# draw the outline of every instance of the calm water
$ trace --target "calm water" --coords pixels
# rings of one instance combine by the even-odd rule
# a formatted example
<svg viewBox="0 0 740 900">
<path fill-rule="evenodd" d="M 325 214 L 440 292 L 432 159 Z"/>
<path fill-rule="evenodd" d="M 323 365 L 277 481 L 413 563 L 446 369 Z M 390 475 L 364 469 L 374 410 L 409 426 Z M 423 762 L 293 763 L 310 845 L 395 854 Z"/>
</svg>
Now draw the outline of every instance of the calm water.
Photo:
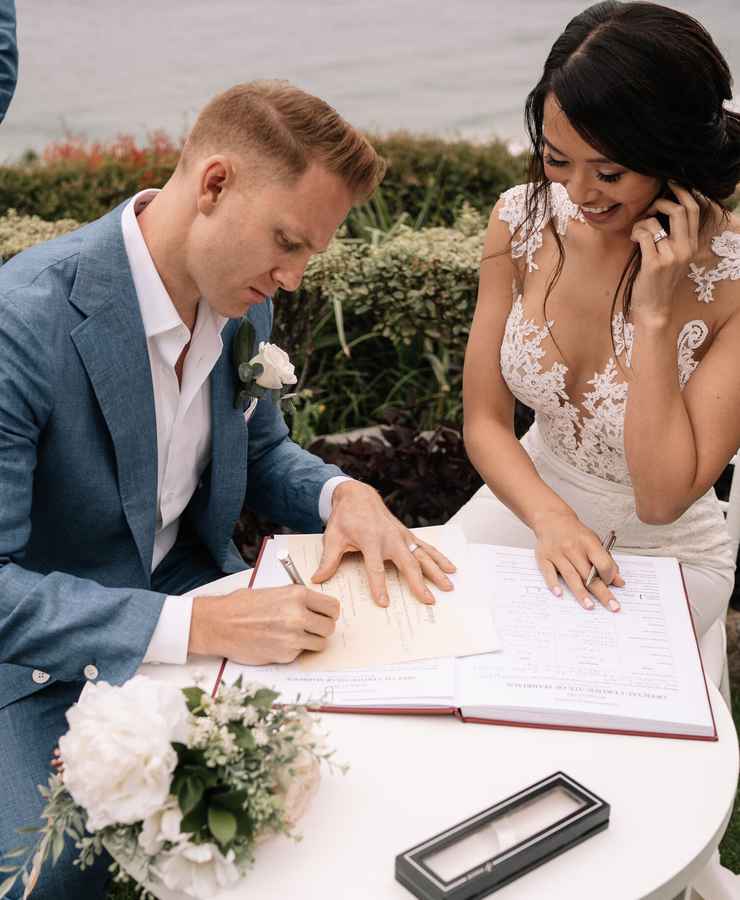
<svg viewBox="0 0 740 900">
<path fill-rule="evenodd" d="M 452 3 L 418 0 L 128 0 L 17 0 L 22 71 L 16 96 L 0 133 L 0 158 L 13 158 L 27 148 L 38 149 L 68 133 L 102 140 L 123 132 L 141 136 L 158 127 L 177 137 L 187 130 L 199 108 L 215 93 L 237 82 L 258 77 L 285 77 L 328 100 L 354 124 L 383 132 L 398 128 L 471 137 L 498 136 L 520 142 L 523 138 L 522 109 L 524 97 L 539 75 L 547 50 L 568 19 L 587 5 L 587 0 L 456 0 Z M 673 0 L 672 5 L 696 16 L 708 27 L 740 80 L 740 0 Z"/>
</svg>

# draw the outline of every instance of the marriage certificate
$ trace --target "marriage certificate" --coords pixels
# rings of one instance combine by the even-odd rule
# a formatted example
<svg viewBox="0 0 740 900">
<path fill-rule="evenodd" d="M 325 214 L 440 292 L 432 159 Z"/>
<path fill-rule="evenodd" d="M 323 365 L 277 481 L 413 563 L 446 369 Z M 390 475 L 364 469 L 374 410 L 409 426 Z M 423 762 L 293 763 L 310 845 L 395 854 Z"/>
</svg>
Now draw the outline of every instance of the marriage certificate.
<svg viewBox="0 0 740 900">
<path fill-rule="evenodd" d="M 322 535 L 280 535 L 266 542 L 252 588 L 261 588 L 290 584 L 289 579 L 277 558 L 278 551 L 287 549 L 297 568 L 312 589 L 334 596 L 339 600 L 341 609 L 335 632 L 329 640 L 327 648 L 317 653 L 304 651 L 293 665 L 303 671 L 332 671 L 370 667 L 442 657 L 457 657 L 494 651 L 500 648 L 490 604 L 484 602 L 467 565 L 468 545 L 462 532 L 453 525 L 414 529 L 415 536 L 431 543 L 457 565 L 458 572 L 450 576 L 455 590 L 443 592 L 427 581 L 436 601 L 433 605 L 424 604 L 413 595 L 409 586 L 391 563 L 385 565 L 389 607 L 378 607 L 371 594 L 360 554 L 346 554 L 334 576 L 319 586 L 312 584 L 309 578 L 318 567 L 322 551 Z"/>
</svg>

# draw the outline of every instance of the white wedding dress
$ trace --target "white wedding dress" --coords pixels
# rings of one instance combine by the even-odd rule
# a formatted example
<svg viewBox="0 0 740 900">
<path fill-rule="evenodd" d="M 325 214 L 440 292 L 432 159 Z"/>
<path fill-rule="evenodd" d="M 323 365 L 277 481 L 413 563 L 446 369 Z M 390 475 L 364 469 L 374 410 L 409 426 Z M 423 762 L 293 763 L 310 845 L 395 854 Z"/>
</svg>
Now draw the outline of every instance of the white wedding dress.
<svg viewBox="0 0 740 900">
<path fill-rule="evenodd" d="M 501 372 L 513 395 L 535 411 L 535 422 L 521 441 L 543 480 L 572 507 L 582 522 L 601 536 L 613 528 L 617 534 L 616 552 L 675 556 L 682 562 L 689 600 L 699 636 L 725 613 L 733 585 L 735 563 L 721 510 L 713 489 L 695 502 L 677 521 L 666 525 L 646 525 L 638 520 L 624 449 L 624 419 L 628 388 L 617 363 L 629 367 L 632 352 L 633 326 L 625 322 L 621 312 L 613 317 L 612 328 L 616 353 L 590 381 L 591 388 L 576 405 L 566 391 L 567 366 L 559 360 L 544 369 L 541 361 L 553 344 L 547 327 L 527 318 L 521 293 L 516 287 L 500 351 Z M 450 520 L 461 526 L 470 541 L 534 548 L 534 534 L 484 486 Z M 714 302 L 714 285 L 725 279 L 740 280 L 740 235 L 726 231 L 712 239 L 712 249 L 718 260 L 714 268 L 692 266 L 690 272 L 699 305 Z M 682 389 L 699 363 L 694 355 L 710 334 L 708 324 L 699 316 L 684 323 L 677 344 L 678 376 Z M 535 271 L 547 221 L 544 212 L 526 234 L 517 233 L 510 252 L 531 272 Z M 566 236 L 569 222 L 582 216 L 561 185 L 553 184 L 550 189 L 551 214 L 559 235 Z M 499 217 L 508 224 L 512 236 L 525 217 L 526 184 L 503 193 Z"/>
</svg>

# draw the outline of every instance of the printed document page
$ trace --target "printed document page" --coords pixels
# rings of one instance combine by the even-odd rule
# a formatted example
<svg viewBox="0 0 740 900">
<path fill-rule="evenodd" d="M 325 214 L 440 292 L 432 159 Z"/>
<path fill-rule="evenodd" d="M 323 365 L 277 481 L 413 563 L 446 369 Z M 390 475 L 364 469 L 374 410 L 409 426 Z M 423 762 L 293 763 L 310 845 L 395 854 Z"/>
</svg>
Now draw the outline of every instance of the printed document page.
<svg viewBox="0 0 740 900">
<path fill-rule="evenodd" d="M 400 708 L 404 709 L 425 708 L 452 708 L 454 704 L 455 662 L 452 657 L 411 663 L 406 663 L 370 669 L 359 669 L 330 672 L 306 672 L 294 665 L 244 666 L 228 661 L 222 678 L 226 684 L 232 684 L 240 674 L 245 682 L 253 681 L 271 687 L 280 693 L 280 702 L 298 702 L 316 706 L 337 706 L 353 708 Z"/>
<path fill-rule="evenodd" d="M 616 615 L 598 604 L 591 612 L 580 607 L 567 589 L 559 599 L 546 588 L 531 550 L 470 544 L 470 569 L 478 568 L 478 583 L 488 591 L 503 645 L 502 652 L 457 661 L 456 695 L 465 715 L 514 720 L 532 721 L 532 710 L 540 712 L 533 721 L 599 727 L 626 727 L 627 722 L 634 731 L 641 720 L 649 731 L 651 723 L 659 723 L 658 730 L 701 734 L 714 732 L 697 646 L 678 564 L 674 558 L 616 555 L 626 587 L 613 589 L 622 607 Z"/>
<path fill-rule="evenodd" d="M 319 653 L 304 651 L 292 665 L 305 672 L 332 672 L 345 669 L 376 667 L 426 659 L 483 653 L 498 650 L 499 644 L 490 605 L 482 601 L 482 588 L 467 563 L 467 542 L 461 530 L 452 525 L 413 530 L 415 534 L 434 545 L 458 566 L 458 572 L 450 577 L 455 587 L 451 592 L 442 591 L 427 582 L 436 599 L 435 605 L 427 605 L 418 600 L 392 564 L 386 566 L 386 579 L 390 604 L 386 609 L 379 606 L 372 599 L 361 556 L 353 554 L 346 555 L 335 576 L 320 585 L 311 585 L 312 589 L 337 597 L 341 606 L 340 618 L 327 648 Z M 287 548 L 297 568 L 307 582 L 320 563 L 322 548 L 322 535 L 280 535 L 267 543 L 258 568 L 254 588 L 291 583 L 276 557 L 278 549 Z"/>
</svg>

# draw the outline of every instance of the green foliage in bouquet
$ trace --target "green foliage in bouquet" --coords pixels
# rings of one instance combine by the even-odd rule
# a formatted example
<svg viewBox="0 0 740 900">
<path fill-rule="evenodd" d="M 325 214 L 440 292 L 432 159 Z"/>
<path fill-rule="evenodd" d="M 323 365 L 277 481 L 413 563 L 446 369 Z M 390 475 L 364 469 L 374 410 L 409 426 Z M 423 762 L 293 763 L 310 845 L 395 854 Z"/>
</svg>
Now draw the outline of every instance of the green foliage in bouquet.
<svg viewBox="0 0 740 900">
<path fill-rule="evenodd" d="M 258 684 L 243 685 L 241 679 L 219 691 L 215 698 L 196 685 L 180 691 L 171 685 L 138 676 L 120 687 L 88 683 L 79 700 L 67 713 L 71 730 L 59 740 L 65 771 L 52 775 L 47 788 L 39 788 L 45 801 L 43 824 L 23 830 L 39 835 L 35 848 L 18 847 L 6 855 L 0 871 L 7 876 L 0 886 L 0 897 L 5 897 L 19 879 L 30 894 L 47 859 L 56 864 L 68 837 L 76 847 L 80 869 L 87 869 L 104 850 L 113 856 L 111 871 L 118 882 L 134 881 L 143 894 L 159 885 L 203 900 L 242 879 L 253 861 L 257 843 L 278 832 L 295 837 L 293 829 L 318 785 L 320 762 L 342 771 L 314 729 L 314 718 L 300 705 L 272 706 L 278 694 Z M 110 779 L 107 761 L 117 766 L 117 779 Z"/>
</svg>

